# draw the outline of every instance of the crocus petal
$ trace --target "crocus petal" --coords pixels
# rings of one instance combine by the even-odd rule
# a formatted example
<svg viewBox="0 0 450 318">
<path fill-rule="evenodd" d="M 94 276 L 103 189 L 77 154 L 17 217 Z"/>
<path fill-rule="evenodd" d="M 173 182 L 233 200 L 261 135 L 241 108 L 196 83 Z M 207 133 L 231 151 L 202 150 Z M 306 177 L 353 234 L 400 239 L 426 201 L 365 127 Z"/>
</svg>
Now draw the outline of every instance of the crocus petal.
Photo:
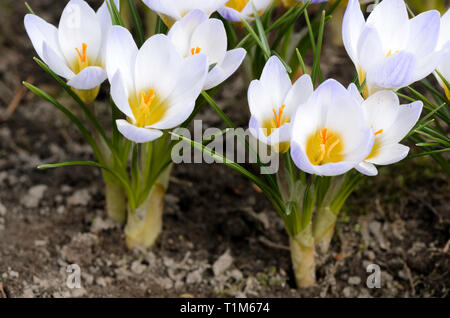
<svg viewBox="0 0 450 318">
<path fill-rule="evenodd" d="M 68 81 L 68 85 L 76 89 L 83 90 L 88 90 L 93 89 L 100 85 L 107 79 L 107 75 L 104 69 L 100 67 L 96 66 L 91 66 L 85 68 L 80 72 Z"/>
<path fill-rule="evenodd" d="M 407 51 L 412 52 L 419 58 L 427 55 L 433 52 L 436 48 L 437 43 L 439 38 L 440 24 L 440 13 L 436 10 L 431 10 L 422 13 L 418 15 L 410 20 L 410 35 L 407 48 Z"/>
<path fill-rule="evenodd" d="M 87 45 L 87 55 L 94 63 L 99 56 L 102 40 L 100 23 L 94 10 L 83 0 L 71 0 L 66 6 L 61 16 L 58 30 L 58 34 L 61 50 L 66 59 L 69 64 L 75 63 L 77 60 L 77 53 L 76 49 L 81 50 L 83 42 Z"/>
<path fill-rule="evenodd" d="M 347 7 L 344 17 L 342 27 L 342 33 L 344 45 L 347 52 L 350 57 L 355 65 L 358 65 L 357 47 L 360 36 L 365 24 L 365 20 L 358 0 L 350 0 Z"/>
<path fill-rule="evenodd" d="M 444 32 L 440 32 L 439 40 L 437 45 L 437 49 L 439 50 L 449 43 L 450 39 L 450 32 Z M 441 30 L 446 30 L 450 30 L 450 7 L 442 17 L 441 20 Z"/>
<path fill-rule="evenodd" d="M 351 83 L 348 87 L 347 89 L 351 95 L 355 98 L 356 101 L 360 104 L 364 102 L 364 99 L 359 91 L 357 87 L 354 83 Z"/>
<path fill-rule="evenodd" d="M 148 39 L 143 45 L 136 56 L 135 73 L 135 84 L 137 93 L 143 90 L 154 89 L 157 93 L 163 99 L 167 98 L 171 93 L 177 83 L 173 77 L 180 73 L 180 69 L 183 64 L 183 59 L 166 35 L 158 34 Z M 202 81 L 201 86 L 204 86 Z"/>
<path fill-rule="evenodd" d="M 416 65 L 413 70 L 411 83 L 422 79 L 426 77 L 434 71 L 444 60 L 445 62 L 446 50 L 434 52 L 426 56 L 416 60 Z M 449 56 L 447 53 L 447 57 Z"/>
<path fill-rule="evenodd" d="M 395 93 L 391 91 L 386 90 L 382 90 L 373 94 L 366 100 L 362 104 L 370 125 L 375 132 L 381 130 L 385 131 L 389 128 L 395 123 L 396 123 L 398 112 L 400 108 L 399 99 Z"/>
<path fill-rule="evenodd" d="M 358 171 L 363 174 L 370 176 L 376 176 L 378 173 L 378 171 L 376 167 L 372 164 L 364 161 L 365 162 L 362 162 L 354 168 Z"/>
<path fill-rule="evenodd" d="M 181 19 L 181 16 L 177 9 L 175 4 L 174 1 L 160 0 L 143 0 L 144 4 L 148 6 L 151 10 L 171 17 L 172 18 L 176 20 Z"/>
<path fill-rule="evenodd" d="M 207 15 L 201 10 L 197 9 L 190 12 L 182 19 L 175 23 L 169 31 L 168 36 L 169 38 L 178 50 L 181 55 L 186 56 L 191 53 L 189 51 L 191 48 L 191 38 L 194 31 L 200 24 L 208 19 Z"/>
<path fill-rule="evenodd" d="M 176 105 L 183 102 L 189 104 L 197 99 L 203 87 L 208 72 L 207 57 L 203 54 L 198 54 L 188 58 L 183 61 L 178 74 L 178 79 L 175 87 L 168 98 L 172 104 Z"/>
<path fill-rule="evenodd" d="M 130 118 L 134 122 L 136 121 L 133 113 L 129 104 L 129 93 L 126 89 L 120 71 L 118 71 L 114 76 L 111 81 L 111 95 L 114 102 L 120 111 Z"/>
<path fill-rule="evenodd" d="M 68 67 L 63 59 L 48 45 L 47 46 L 47 42 L 43 42 L 42 51 L 43 56 L 43 60 L 44 60 L 51 70 L 60 76 L 66 78 L 66 79 L 70 79 L 76 75 L 68 68 Z"/>
<path fill-rule="evenodd" d="M 397 143 L 401 141 L 411 130 L 415 125 L 419 119 L 422 111 L 423 105 L 422 101 L 417 101 L 407 105 L 400 105 L 398 110 L 397 115 L 393 123 L 382 137 L 384 143 Z"/>
<path fill-rule="evenodd" d="M 144 143 L 152 141 L 161 137 L 163 133 L 158 130 L 145 128 L 141 128 L 133 125 L 129 123 L 125 120 L 117 120 L 116 122 L 119 132 L 124 135 L 127 139 L 137 143 Z"/>
<path fill-rule="evenodd" d="M 109 31 L 112 26 L 112 21 L 111 17 L 106 1 L 103 2 L 103 3 L 97 11 L 96 15 L 100 24 L 102 39 L 101 49 L 99 58 L 101 62 L 102 66 L 106 64 L 106 45 Z M 114 2 L 118 10 L 120 10 L 120 0 L 114 0 Z"/>
<path fill-rule="evenodd" d="M 252 135 L 259 140 L 264 143 L 271 146 L 276 146 L 280 143 L 285 142 L 291 142 L 292 124 L 290 123 L 286 123 L 281 126 L 273 131 L 269 136 L 266 135 L 267 133 L 264 128 L 261 127 L 261 124 L 256 117 L 252 116 L 249 123 L 249 129 Z"/>
<path fill-rule="evenodd" d="M 106 68 L 108 76 L 110 80 L 114 77 L 116 72 L 120 71 L 122 79 L 129 93 L 135 90 L 134 79 L 134 70 L 136 58 L 138 51 L 137 46 L 131 34 L 127 29 L 120 26 L 113 26 L 109 32 L 106 50 L 107 51 L 106 62 Z"/>
<path fill-rule="evenodd" d="M 270 97 L 271 107 L 280 107 L 283 103 L 287 93 L 290 89 L 292 85 L 288 74 L 284 66 L 281 62 L 278 57 L 272 56 L 267 62 L 265 66 L 261 75 L 260 81 L 262 85 L 267 91 Z"/>
<path fill-rule="evenodd" d="M 378 68 L 373 70 L 373 72 L 367 74 L 367 81 L 374 84 L 379 87 L 395 89 L 410 85 L 414 81 L 413 74 L 416 63 L 416 58 L 411 54 L 403 51 L 396 54 L 394 54 L 386 58 L 385 62 L 378 66 Z"/>
<path fill-rule="evenodd" d="M 387 165 L 395 163 L 400 161 L 404 159 L 407 155 L 409 151 L 409 147 L 405 146 L 401 144 L 387 144 L 389 145 L 384 145 L 379 148 L 377 155 L 365 161 L 378 165 Z"/>
<path fill-rule="evenodd" d="M 248 91 L 248 100 L 250 111 L 253 117 L 254 116 L 260 121 L 267 119 L 273 116 L 272 110 L 274 106 L 273 105 L 269 93 L 261 83 L 259 80 L 253 80 L 250 84 Z"/>
<path fill-rule="evenodd" d="M 288 92 L 284 102 L 285 106 L 286 104 L 285 112 L 287 115 L 292 116 L 299 105 L 305 103 L 310 97 L 314 90 L 311 78 L 308 74 L 304 74 L 294 83 Z"/>
<path fill-rule="evenodd" d="M 227 49 L 227 38 L 225 29 L 223 24 L 221 20 L 215 19 L 208 19 L 200 24 L 195 30 L 192 35 L 190 48 L 194 49 L 198 47 L 202 50 L 200 52 L 205 54 L 208 58 L 208 65 L 215 64 L 213 63 L 221 64 L 225 57 Z"/>
<path fill-rule="evenodd" d="M 409 30 L 409 24 L 408 15 L 404 0 L 384 0 L 377 5 L 368 18 L 366 25 L 375 28 L 380 36 L 383 48 L 386 52 L 389 50 L 404 49 L 408 40 Z"/>
<path fill-rule="evenodd" d="M 41 18 L 33 14 L 27 14 L 24 19 L 24 23 L 26 31 L 36 51 L 39 56 L 44 62 L 48 64 L 44 57 L 43 52 L 43 43 L 46 42 L 48 47 L 52 49 L 57 56 L 61 59 L 64 57 L 61 55 L 58 40 L 58 31 L 56 27 L 48 23 Z"/>
<path fill-rule="evenodd" d="M 246 50 L 242 48 L 238 48 L 226 52 L 225 57 L 221 65 L 215 67 L 211 70 L 207 76 L 205 83 L 204 89 L 208 90 L 215 87 L 219 85 L 227 79 L 233 74 L 234 74 L 239 67 L 242 63 L 246 55 Z"/>
<path fill-rule="evenodd" d="M 361 36 L 357 46 L 359 66 L 366 72 L 370 72 L 378 67 L 381 60 L 385 57 L 382 50 L 382 45 L 381 40 L 375 28 L 369 27 L 365 27 L 361 33 Z"/>
<path fill-rule="evenodd" d="M 232 22 L 240 22 L 241 20 L 241 18 L 246 18 L 238 11 L 232 8 L 228 7 L 225 7 L 218 9 L 219 14 L 225 19 Z"/>
</svg>

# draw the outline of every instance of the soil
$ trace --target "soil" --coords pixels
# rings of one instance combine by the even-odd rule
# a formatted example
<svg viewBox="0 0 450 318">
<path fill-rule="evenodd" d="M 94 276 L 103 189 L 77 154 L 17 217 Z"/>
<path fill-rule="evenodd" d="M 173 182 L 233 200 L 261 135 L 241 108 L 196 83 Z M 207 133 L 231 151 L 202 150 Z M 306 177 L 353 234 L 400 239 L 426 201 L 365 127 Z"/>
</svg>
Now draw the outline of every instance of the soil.
<svg viewBox="0 0 450 318">
<path fill-rule="evenodd" d="M 21 1 L 1 0 L 0 5 L 0 138 L 0 297 L 324 297 L 448 297 L 450 286 L 449 179 L 430 158 L 410 160 L 382 169 L 378 177 L 368 179 L 362 187 L 351 196 L 340 218 L 328 255 L 321 257 L 317 268 L 317 287 L 296 290 L 291 268 L 287 237 L 281 221 L 262 194 L 246 179 L 222 165 L 194 164 L 178 165 L 174 167 L 169 190 L 165 200 L 164 231 L 153 250 L 127 250 L 122 229 L 107 219 L 104 210 L 103 186 L 100 171 L 84 167 L 40 171 L 35 168 L 38 164 L 77 159 L 92 159 L 92 153 L 73 126 L 57 109 L 21 88 L 21 80 L 29 79 L 67 104 L 72 103 L 36 65 L 32 59 L 35 54 L 24 31 L 22 20 L 26 11 Z M 248 117 L 245 86 L 236 75 L 220 92 L 217 99 L 227 114 L 239 125 L 246 128 Z M 347 84 L 352 80 L 352 67 L 343 49 L 327 41 L 325 45 L 325 76 L 332 75 Z M 55 24 L 65 1 L 36 0 L 28 2 L 38 14 Z M 68 264 L 80 265 L 82 289 L 69 289 L 66 284 Z M 369 264 L 378 264 L 381 269 L 381 288 L 369 289 L 366 284 L 369 273 L 365 270 Z M 208 125 L 221 127 L 221 122 L 212 110 L 206 108 L 200 116 Z M 21 94 L 23 98 L 11 117 L 5 118 L 6 110 L 15 96 Z M 106 90 L 101 93 L 97 111 L 107 113 Z"/>
</svg>

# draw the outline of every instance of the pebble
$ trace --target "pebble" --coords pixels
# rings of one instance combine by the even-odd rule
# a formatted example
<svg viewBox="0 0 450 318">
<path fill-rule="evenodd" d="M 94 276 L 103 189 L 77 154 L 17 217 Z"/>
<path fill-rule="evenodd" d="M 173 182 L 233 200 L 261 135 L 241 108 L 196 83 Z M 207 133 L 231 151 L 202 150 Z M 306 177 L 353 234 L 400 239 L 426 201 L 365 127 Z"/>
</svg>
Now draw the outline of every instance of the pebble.
<svg viewBox="0 0 450 318">
<path fill-rule="evenodd" d="M 131 265 L 131 271 L 136 274 L 141 274 L 145 271 L 147 267 L 139 261 L 135 260 Z"/>
<path fill-rule="evenodd" d="M 88 189 L 82 189 L 74 192 L 67 200 L 67 204 L 71 206 L 87 206 L 91 198 L 91 195 Z"/>
<path fill-rule="evenodd" d="M 115 227 L 115 223 L 111 220 L 110 219 L 106 219 L 106 220 L 99 217 L 98 217 L 96 218 L 95 218 L 91 226 L 91 232 L 98 233 L 102 231 L 103 231 L 114 228 Z"/>
<path fill-rule="evenodd" d="M 22 198 L 21 202 L 25 207 L 30 208 L 36 208 L 38 207 L 40 202 L 44 195 L 44 194 L 48 187 L 45 185 L 38 185 L 31 188 L 30 188 L 27 194 Z"/>
<path fill-rule="evenodd" d="M 188 274 L 186 279 L 186 283 L 188 284 L 192 284 L 199 283 L 203 280 L 202 279 L 203 270 L 199 269 L 199 270 L 194 271 Z"/>
<path fill-rule="evenodd" d="M 0 204 L 0 216 L 5 216 L 7 211 L 6 207 L 1 203 Z"/>
<path fill-rule="evenodd" d="M 357 276 L 353 276 L 348 279 L 348 283 L 352 285 L 359 285 L 361 282 L 361 278 Z"/>
<path fill-rule="evenodd" d="M 230 250 L 227 250 L 224 254 L 220 256 L 218 260 L 213 264 L 213 271 L 215 276 L 218 276 L 225 272 L 232 264 L 233 262 L 233 258 L 231 255 Z"/>
</svg>

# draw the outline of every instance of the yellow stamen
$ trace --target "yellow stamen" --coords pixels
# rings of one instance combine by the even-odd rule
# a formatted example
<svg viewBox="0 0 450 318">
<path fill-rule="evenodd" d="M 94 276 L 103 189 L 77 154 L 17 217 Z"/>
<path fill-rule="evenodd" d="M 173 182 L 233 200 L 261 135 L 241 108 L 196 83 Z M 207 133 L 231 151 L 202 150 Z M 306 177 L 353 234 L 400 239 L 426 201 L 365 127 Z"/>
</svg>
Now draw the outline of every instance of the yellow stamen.
<svg viewBox="0 0 450 318">
<path fill-rule="evenodd" d="M 200 53 L 201 52 L 201 48 L 197 46 L 196 48 L 191 48 L 190 53 L 192 54 L 190 55 L 195 55 Z"/>
<path fill-rule="evenodd" d="M 80 71 L 87 67 L 89 62 L 87 52 L 87 45 L 86 43 L 82 43 L 82 52 L 80 52 L 78 48 L 75 48 L 76 51 L 78 56 L 78 63 Z"/>
<path fill-rule="evenodd" d="M 162 120 L 168 109 L 167 103 L 160 98 L 154 89 L 150 89 L 146 90 L 143 90 L 137 95 L 134 94 L 130 96 L 129 101 L 132 111 L 136 121 L 136 126 L 143 127 L 150 126 Z"/>
<path fill-rule="evenodd" d="M 306 153 L 311 163 L 315 165 L 324 165 L 322 164 L 337 162 L 342 161 L 343 157 L 343 145 L 341 139 L 338 135 L 334 133 L 330 133 L 327 128 L 323 128 L 317 132 L 310 135 L 307 141 L 306 149 Z"/>
<path fill-rule="evenodd" d="M 283 105 L 282 106 L 278 108 L 278 110 L 275 108 L 272 109 L 273 113 L 274 116 L 273 116 L 266 120 L 262 123 L 262 128 L 264 129 L 266 136 L 270 136 L 275 130 L 279 128 L 286 123 L 290 123 L 290 118 L 284 114 L 284 108 L 287 106 Z"/>
</svg>

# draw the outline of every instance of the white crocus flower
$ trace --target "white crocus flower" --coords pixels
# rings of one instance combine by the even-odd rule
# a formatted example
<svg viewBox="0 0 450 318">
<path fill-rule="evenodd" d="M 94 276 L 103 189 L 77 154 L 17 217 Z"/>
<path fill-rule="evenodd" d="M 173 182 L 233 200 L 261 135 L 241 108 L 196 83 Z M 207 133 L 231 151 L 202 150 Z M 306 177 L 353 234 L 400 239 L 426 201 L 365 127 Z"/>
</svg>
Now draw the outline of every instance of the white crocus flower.
<svg viewBox="0 0 450 318">
<path fill-rule="evenodd" d="M 446 48 L 450 47 L 450 10 L 449 8 L 441 19 L 441 30 L 438 45 L 438 49 Z M 437 69 L 441 75 L 445 78 L 446 81 L 450 83 L 450 50 L 448 50 L 443 57 L 442 62 L 438 65 Z M 446 96 L 450 101 L 450 92 L 444 82 L 438 74 L 435 75 L 439 83 L 444 89 Z"/>
<path fill-rule="evenodd" d="M 202 53 L 208 57 L 208 65 L 213 67 L 209 72 L 203 89 L 208 90 L 220 84 L 232 75 L 238 69 L 246 55 L 246 50 L 239 48 L 227 51 L 227 37 L 224 25 L 219 19 L 208 19 L 207 15 L 201 10 L 194 10 L 189 13 L 181 20 L 175 23 L 168 33 L 169 38 L 184 58 L 197 54 Z"/>
<path fill-rule="evenodd" d="M 252 3 L 255 7 L 256 11 L 260 14 L 266 10 L 271 4 L 273 0 L 230 0 L 225 4 L 226 5 L 217 11 L 226 19 L 233 22 L 240 22 L 241 19 L 250 20 L 254 19 Z"/>
<path fill-rule="evenodd" d="M 214 12 L 223 6 L 229 0 L 142 0 L 150 9 L 158 13 L 168 27 L 171 27 L 176 21 L 180 20 L 187 14 L 192 10 L 199 9 L 205 12 L 208 17 Z"/>
<path fill-rule="evenodd" d="M 374 133 L 365 120 L 365 115 L 360 101 L 353 97 L 352 93 L 344 88 L 341 84 L 331 79 L 322 83 L 313 93 L 306 103 L 302 104 L 296 112 L 292 130 L 291 155 L 294 162 L 298 168 L 308 173 L 323 176 L 334 176 L 343 174 L 355 167 L 369 155 L 374 142 Z"/>
<path fill-rule="evenodd" d="M 180 55 L 166 35 L 158 34 L 148 39 L 139 50 L 128 30 L 119 26 L 113 26 L 108 36 L 106 66 L 108 75 L 111 85 L 111 95 L 118 108 L 127 116 L 127 120 L 117 120 L 117 126 L 119 130 L 127 139 L 139 143 L 144 143 L 157 139 L 163 134 L 162 130 L 174 128 L 184 122 L 193 111 L 195 102 L 201 91 L 208 71 L 207 59 L 204 54 L 198 54 L 185 59 Z"/>
<path fill-rule="evenodd" d="M 251 134 L 262 142 L 273 147 L 279 152 L 284 152 L 288 151 L 290 145 L 292 125 L 291 121 L 299 105 L 303 103 L 309 98 L 313 91 L 313 85 L 310 76 L 306 74 L 300 77 L 293 85 L 285 68 L 277 56 L 273 56 L 267 62 L 263 70 L 260 80 L 253 80 L 250 84 L 248 91 L 248 99 L 251 115 L 249 126 Z"/>
<path fill-rule="evenodd" d="M 395 93 L 387 90 L 379 91 L 375 93 L 365 100 L 361 96 L 354 84 L 351 84 L 349 88 L 355 98 L 360 102 L 365 113 L 367 123 L 372 129 L 375 139 L 371 152 L 356 168 L 361 173 L 371 176 L 377 175 L 378 171 L 375 165 L 389 165 L 403 160 L 407 155 L 410 148 L 399 143 L 401 142 L 419 120 L 423 105 L 422 101 L 418 101 L 405 105 L 400 105 L 399 99 Z"/>
<path fill-rule="evenodd" d="M 384 0 L 377 5 L 365 22 L 358 0 L 350 0 L 343 21 L 343 40 L 346 50 L 356 67 L 360 83 L 367 82 L 363 92 L 366 97 L 381 89 L 390 89 L 395 90 L 409 85 L 424 78 L 433 72 L 441 59 L 442 52 L 436 50 L 440 29 L 440 15 L 438 11 L 433 10 L 422 13 L 409 20 L 407 10 L 403 0 Z"/>
<path fill-rule="evenodd" d="M 104 68 L 105 60 L 105 46 L 107 34 L 112 25 L 111 19 L 106 2 L 95 12 L 84 0 L 71 0 L 65 7 L 61 16 L 58 28 L 48 23 L 36 15 L 26 14 L 24 21 L 26 30 L 38 55 L 49 67 L 55 73 L 68 80 L 68 85 L 75 89 L 81 98 L 87 102 L 93 101 L 97 96 L 100 84 L 107 78 Z M 118 6 L 120 0 L 115 0 Z"/>
</svg>

